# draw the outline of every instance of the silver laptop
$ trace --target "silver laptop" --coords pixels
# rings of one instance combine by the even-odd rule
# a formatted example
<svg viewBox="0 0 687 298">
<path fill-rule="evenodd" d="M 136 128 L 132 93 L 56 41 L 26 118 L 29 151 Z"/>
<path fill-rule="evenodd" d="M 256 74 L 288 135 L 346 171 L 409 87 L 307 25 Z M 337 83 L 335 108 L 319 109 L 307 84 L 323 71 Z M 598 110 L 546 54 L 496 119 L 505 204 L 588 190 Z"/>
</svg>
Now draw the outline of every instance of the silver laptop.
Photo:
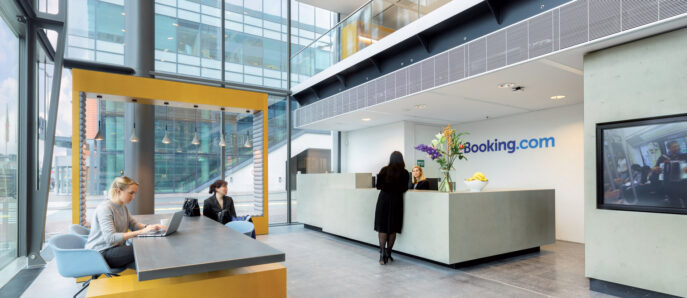
<svg viewBox="0 0 687 298">
<path fill-rule="evenodd" d="M 180 225 L 184 212 L 182 211 L 177 211 L 179 212 L 175 212 L 170 221 L 169 227 L 165 230 L 159 230 L 144 234 L 139 235 L 138 237 L 162 237 L 167 236 L 173 234 L 177 230 Z"/>
</svg>

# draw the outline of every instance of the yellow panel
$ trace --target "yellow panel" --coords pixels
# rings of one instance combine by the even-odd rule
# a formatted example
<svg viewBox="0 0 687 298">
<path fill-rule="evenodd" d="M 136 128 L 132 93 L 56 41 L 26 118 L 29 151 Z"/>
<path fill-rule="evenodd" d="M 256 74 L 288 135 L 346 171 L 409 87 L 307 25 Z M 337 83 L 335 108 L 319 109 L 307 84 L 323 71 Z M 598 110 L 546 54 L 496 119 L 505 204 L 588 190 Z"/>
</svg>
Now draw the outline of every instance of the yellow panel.
<svg viewBox="0 0 687 298">
<path fill-rule="evenodd" d="M 263 111 L 264 138 L 263 147 L 264 173 L 263 217 L 253 217 L 254 226 L 256 234 L 268 234 L 268 167 L 267 163 L 269 146 L 268 141 L 268 95 L 264 93 L 246 91 L 164 80 L 99 72 L 77 69 L 72 69 L 72 113 L 73 117 L 72 146 L 72 177 L 77 180 L 79 176 L 79 96 L 80 92 L 89 92 L 112 95 L 123 96 L 140 99 L 142 104 L 149 100 L 161 100 L 194 104 L 230 107 Z M 72 223 L 79 224 L 79 187 L 78 183 L 72 183 Z"/>
<path fill-rule="evenodd" d="M 341 52 L 342 60 L 352 55 L 358 51 L 358 22 L 353 22 L 344 26 L 341 30 Z"/>
<path fill-rule="evenodd" d="M 111 278 L 99 279 L 92 281 L 87 291 L 86 297 L 96 297 L 100 298 L 113 297 L 238 297 L 286 297 L 286 269 L 282 264 L 275 263 L 218 271 L 139 282 L 136 275 L 130 275 Z"/>
<path fill-rule="evenodd" d="M 123 276 L 121 275 L 136 275 L 136 270 L 131 269 L 127 269 L 122 272 L 117 275 Z M 75 279 L 76 282 L 79 283 L 84 282 L 91 278 L 90 276 L 85 276 L 87 277 L 80 277 Z M 104 275 L 100 275 L 99 278 L 108 278 Z"/>
</svg>

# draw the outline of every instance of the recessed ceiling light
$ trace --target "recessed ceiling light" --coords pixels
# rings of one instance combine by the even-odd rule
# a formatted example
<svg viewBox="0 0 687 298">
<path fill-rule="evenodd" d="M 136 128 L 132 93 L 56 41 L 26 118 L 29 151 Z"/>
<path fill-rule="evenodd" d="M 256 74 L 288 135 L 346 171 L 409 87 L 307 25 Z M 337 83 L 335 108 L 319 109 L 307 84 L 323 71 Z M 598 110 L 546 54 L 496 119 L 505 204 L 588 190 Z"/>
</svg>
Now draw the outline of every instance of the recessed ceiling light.
<svg viewBox="0 0 687 298">
<path fill-rule="evenodd" d="M 180 26 L 176 23 L 171 24 L 174 26 L 178 26 L 176 27 Z"/>
<path fill-rule="evenodd" d="M 415 105 L 415 108 L 419 109 L 423 109 L 427 107 L 426 106 L 425 104 L 417 104 L 419 105 Z"/>
<path fill-rule="evenodd" d="M 567 96 L 564 95 L 553 95 L 555 96 L 551 96 L 550 99 L 554 100 L 558 100 L 563 99 Z"/>
<path fill-rule="evenodd" d="M 522 86 L 517 86 L 513 87 L 510 89 L 514 92 L 520 92 L 524 91 L 525 88 Z"/>
<path fill-rule="evenodd" d="M 122 12 L 121 15 L 124 16 L 127 14 L 124 12 Z"/>
<path fill-rule="evenodd" d="M 168 40 L 170 40 L 174 39 L 174 37 L 170 37 L 172 36 L 168 37 Z"/>
<path fill-rule="evenodd" d="M 515 83 L 502 83 L 497 85 L 498 88 L 511 88 L 515 86 Z"/>
<path fill-rule="evenodd" d="M 371 121 L 371 118 L 363 118 L 360 120 L 365 121 Z"/>
</svg>

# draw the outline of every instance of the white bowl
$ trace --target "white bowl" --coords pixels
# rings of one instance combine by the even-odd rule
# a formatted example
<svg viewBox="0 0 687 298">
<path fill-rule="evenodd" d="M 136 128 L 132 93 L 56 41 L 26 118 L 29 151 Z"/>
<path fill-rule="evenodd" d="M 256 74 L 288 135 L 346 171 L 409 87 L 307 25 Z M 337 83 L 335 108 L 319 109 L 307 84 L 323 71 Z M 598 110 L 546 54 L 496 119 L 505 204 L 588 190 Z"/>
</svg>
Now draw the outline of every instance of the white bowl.
<svg viewBox="0 0 687 298">
<path fill-rule="evenodd" d="M 486 186 L 488 183 L 488 181 L 473 180 L 471 181 L 464 180 L 464 181 L 470 192 L 479 192 L 483 190 Z"/>
</svg>

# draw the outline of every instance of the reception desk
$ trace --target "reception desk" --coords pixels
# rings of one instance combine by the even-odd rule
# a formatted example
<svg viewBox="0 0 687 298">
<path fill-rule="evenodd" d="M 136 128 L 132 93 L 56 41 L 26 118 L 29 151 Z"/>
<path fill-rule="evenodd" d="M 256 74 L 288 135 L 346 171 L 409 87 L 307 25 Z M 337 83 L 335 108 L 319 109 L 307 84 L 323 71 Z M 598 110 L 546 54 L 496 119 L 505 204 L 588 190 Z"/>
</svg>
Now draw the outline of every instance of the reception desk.
<svg viewBox="0 0 687 298">
<path fill-rule="evenodd" d="M 487 188 L 481 192 L 460 191 L 449 193 L 420 190 L 409 190 L 404 197 L 404 221 L 402 233 L 398 234 L 394 250 L 448 265 L 456 265 L 478 259 L 538 248 L 542 245 L 554 243 L 555 239 L 554 189 L 491 189 Z M 372 188 L 371 173 L 348 173 L 344 174 L 298 174 L 296 190 L 298 221 L 331 234 L 378 246 L 378 237 L 374 229 L 374 214 L 379 190 Z"/>
</svg>

